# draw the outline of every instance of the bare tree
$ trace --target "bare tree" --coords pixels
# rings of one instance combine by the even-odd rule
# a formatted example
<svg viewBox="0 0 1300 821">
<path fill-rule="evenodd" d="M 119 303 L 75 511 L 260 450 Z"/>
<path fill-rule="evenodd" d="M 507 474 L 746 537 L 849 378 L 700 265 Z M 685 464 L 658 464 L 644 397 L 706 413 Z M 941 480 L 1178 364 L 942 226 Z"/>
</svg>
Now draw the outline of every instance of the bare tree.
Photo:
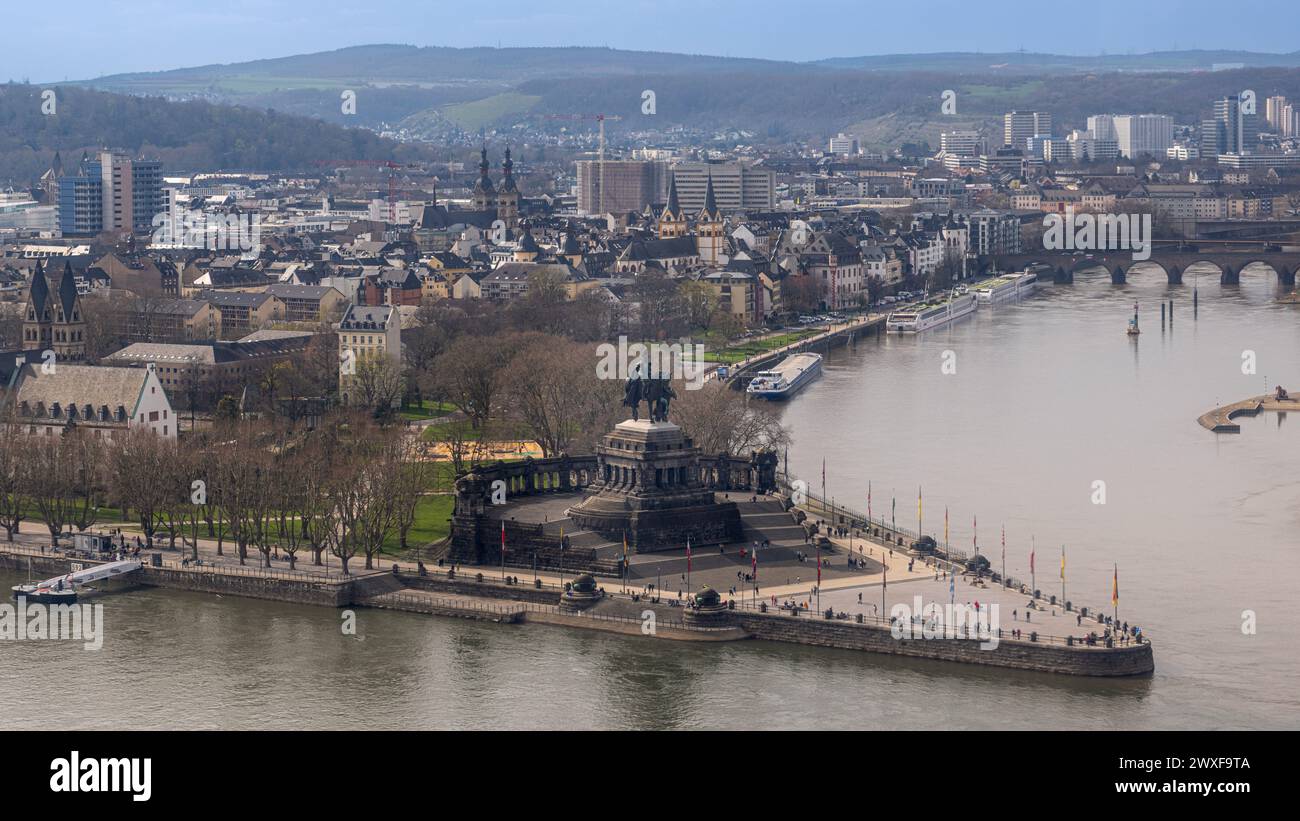
<svg viewBox="0 0 1300 821">
<path fill-rule="evenodd" d="M 748 400 L 745 394 L 716 381 L 709 381 L 697 390 L 687 390 L 683 384 L 675 387 L 679 398 L 671 404 L 671 417 L 690 435 L 702 452 L 709 454 L 720 453 L 745 454 L 751 451 L 784 448 L 790 442 L 790 434 L 781 424 L 779 418 L 764 404 Z"/>
<path fill-rule="evenodd" d="M 0 406 L 0 440 L 4 440 L 0 452 L 0 526 L 6 530 L 6 540 L 11 542 L 25 516 L 30 497 L 31 486 L 29 481 L 31 474 L 28 464 L 32 457 L 32 445 L 35 441 L 35 437 L 28 438 L 22 430 L 21 423 L 13 416 L 9 407 Z"/>
<path fill-rule="evenodd" d="M 109 462 L 113 481 L 114 496 L 133 511 L 145 537 L 147 547 L 152 548 L 164 506 L 173 501 L 175 486 L 169 466 L 174 458 L 176 446 L 174 442 L 144 429 L 129 429 L 126 436 L 117 441 L 117 446 L 111 449 Z"/>
</svg>

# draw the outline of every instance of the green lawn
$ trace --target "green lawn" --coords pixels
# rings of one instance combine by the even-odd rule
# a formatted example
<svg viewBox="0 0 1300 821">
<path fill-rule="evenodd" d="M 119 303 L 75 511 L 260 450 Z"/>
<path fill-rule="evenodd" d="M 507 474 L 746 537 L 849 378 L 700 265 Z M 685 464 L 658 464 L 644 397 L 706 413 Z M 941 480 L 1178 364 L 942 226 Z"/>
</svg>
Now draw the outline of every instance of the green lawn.
<svg viewBox="0 0 1300 821">
<path fill-rule="evenodd" d="M 449 522 L 454 506 L 454 496 L 449 494 L 423 496 L 417 504 L 414 523 L 408 535 L 408 546 L 413 548 L 427 545 L 445 538 L 449 532 Z M 398 534 L 394 533 L 385 541 L 382 553 L 386 555 L 395 555 L 400 553 Z"/>
<path fill-rule="evenodd" d="M 399 409 L 398 416 L 403 419 L 411 421 L 416 421 L 442 417 L 454 412 L 455 408 L 448 402 L 434 402 L 427 400 L 422 400 L 419 406 Z"/>
<path fill-rule="evenodd" d="M 757 340 L 748 341 L 715 351 L 708 351 L 705 356 L 706 360 L 726 364 L 732 364 L 759 354 L 786 346 L 820 333 L 822 329 L 803 329 L 784 333 Z"/>
</svg>

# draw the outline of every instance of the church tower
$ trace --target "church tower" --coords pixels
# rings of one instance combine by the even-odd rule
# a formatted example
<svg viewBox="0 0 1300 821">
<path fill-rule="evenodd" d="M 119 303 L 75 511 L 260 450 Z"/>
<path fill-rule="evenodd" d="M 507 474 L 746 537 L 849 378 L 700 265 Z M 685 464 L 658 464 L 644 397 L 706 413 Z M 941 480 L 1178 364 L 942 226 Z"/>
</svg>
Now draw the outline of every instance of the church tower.
<svg viewBox="0 0 1300 821">
<path fill-rule="evenodd" d="M 708 179 L 704 206 L 698 217 L 696 226 L 697 246 L 701 259 L 705 264 L 716 265 L 723 261 L 724 223 L 721 213 L 718 209 L 711 174 Z"/>
<path fill-rule="evenodd" d="M 518 222 L 519 214 L 519 192 L 513 174 L 513 163 L 510 150 L 507 146 L 502 166 L 503 172 L 503 177 L 499 192 L 497 204 L 498 218 L 505 222 L 508 229 L 513 229 Z"/>
<path fill-rule="evenodd" d="M 23 331 L 23 350 L 46 350 L 52 347 L 53 306 L 47 281 L 41 263 L 38 262 L 33 274 L 27 303 L 24 314 Z"/>
<path fill-rule="evenodd" d="M 52 328 L 53 349 L 59 361 L 82 362 L 86 357 L 85 325 L 80 297 L 70 263 L 65 261 L 65 268 L 58 289 L 52 312 L 54 316 Z"/>
<path fill-rule="evenodd" d="M 667 239 L 685 236 L 687 232 L 687 221 L 684 213 L 679 203 L 677 189 L 674 176 L 670 183 L 668 202 L 658 220 L 658 234 L 660 239 Z"/>
<path fill-rule="evenodd" d="M 480 175 L 473 189 L 473 205 L 475 210 L 484 211 L 496 208 L 496 196 L 494 187 L 488 175 L 490 167 L 487 158 L 486 146 L 481 149 L 481 161 L 479 165 Z"/>
</svg>

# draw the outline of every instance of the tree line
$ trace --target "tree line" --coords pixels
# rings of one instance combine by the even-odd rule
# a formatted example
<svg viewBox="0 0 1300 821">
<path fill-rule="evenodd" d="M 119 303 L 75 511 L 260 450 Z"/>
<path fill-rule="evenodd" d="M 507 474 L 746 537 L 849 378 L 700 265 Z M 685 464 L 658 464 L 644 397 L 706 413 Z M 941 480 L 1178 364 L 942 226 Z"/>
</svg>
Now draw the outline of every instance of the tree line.
<svg viewBox="0 0 1300 821">
<path fill-rule="evenodd" d="M 360 554 L 368 570 L 391 537 L 406 549 L 420 498 L 434 486 L 434 464 L 418 457 L 402 431 L 377 425 L 366 414 L 338 410 L 310 430 L 273 421 L 231 421 L 176 441 L 137 428 L 111 439 L 96 437 L 89 428 L 73 426 L 58 435 L 27 435 L 16 417 L 0 420 L 0 524 L 9 542 L 26 519 L 43 523 L 55 547 L 72 531 L 82 532 L 98 524 L 109 510 L 120 511 L 119 519 L 137 525 L 146 548 L 189 549 L 191 559 L 199 559 L 198 539 L 215 541 L 218 556 L 232 548 L 242 566 L 255 551 L 262 567 L 270 567 L 272 556 L 283 554 L 295 569 L 300 551 L 310 555 L 310 564 L 320 566 L 326 553 L 338 558 L 346 575 L 350 561 Z"/>
</svg>

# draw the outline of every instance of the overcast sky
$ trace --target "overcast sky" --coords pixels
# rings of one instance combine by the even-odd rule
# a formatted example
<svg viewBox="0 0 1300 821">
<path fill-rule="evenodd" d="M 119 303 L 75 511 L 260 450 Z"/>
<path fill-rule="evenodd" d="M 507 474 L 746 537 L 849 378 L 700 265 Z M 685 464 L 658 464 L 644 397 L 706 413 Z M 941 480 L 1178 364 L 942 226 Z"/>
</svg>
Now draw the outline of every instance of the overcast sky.
<svg viewBox="0 0 1300 821">
<path fill-rule="evenodd" d="M 0 81 L 29 79 L 34 82 L 82 79 L 115 73 L 245 61 L 375 43 L 454 46 L 590 46 L 800 60 L 840 56 L 947 51 L 1032 51 L 1087 55 L 1195 48 L 1286 52 L 1300 49 L 1300 18 L 1293 0 L 1093 0 L 1080 4 L 992 0 L 743 0 L 493 0 L 473 3 L 436 0 L 137 0 L 63 0 L 57 4 L 20 0 L 4 0 L 6 39 L 0 50 Z"/>
</svg>

